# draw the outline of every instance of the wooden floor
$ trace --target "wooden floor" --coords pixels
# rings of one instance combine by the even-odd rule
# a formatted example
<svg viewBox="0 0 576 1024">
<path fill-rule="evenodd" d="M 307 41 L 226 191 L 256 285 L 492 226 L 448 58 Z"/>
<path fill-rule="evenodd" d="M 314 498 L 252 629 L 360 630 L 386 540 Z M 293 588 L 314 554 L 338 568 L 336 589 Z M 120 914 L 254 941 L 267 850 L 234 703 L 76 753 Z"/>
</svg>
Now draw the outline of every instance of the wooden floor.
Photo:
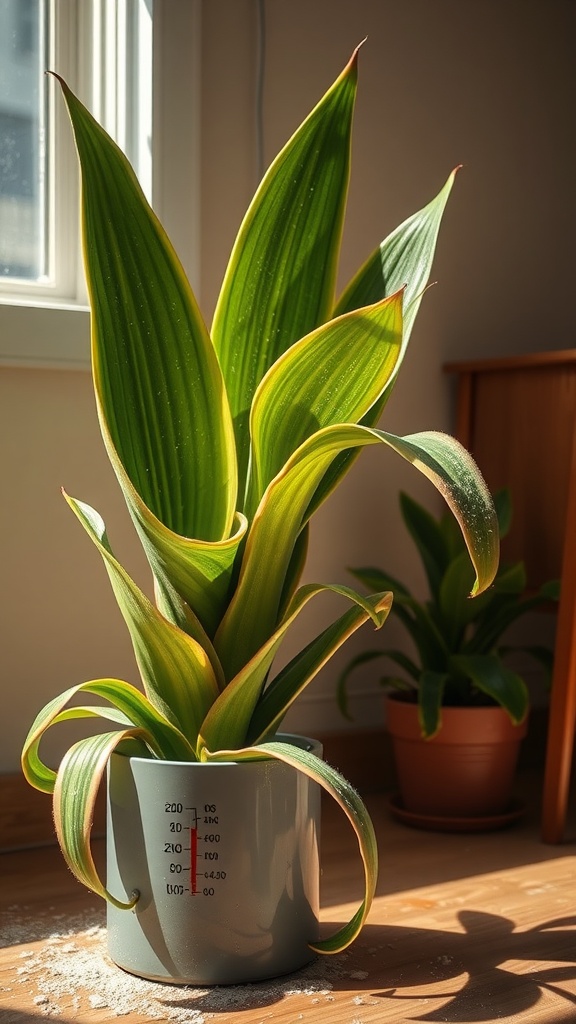
<svg viewBox="0 0 576 1024">
<path fill-rule="evenodd" d="M 547 847 L 539 841 L 538 792 L 527 780 L 529 809 L 524 820 L 505 831 L 474 835 L 444 834 L 415 831 L 391 820 L 384 796 L 368 799 L 380 839 L 381 871 L 377 898 L 362 936 L 347 953 L 319 960 L 301 972 L 278 981 L 249 986 L 200 990 L 153 984 L 130 978 L 106 960 L 101 905 L 74 882 L 54 848 L 1 855 L 0 919 L 0 1022 L 14 1024 L 54 1019 L 66 1024 L 118 1020 L 133 1024 L 157 1020 L 199 1024 L 214 1020 L 229 1024 L 296 1024 L 378 1024 L 420 1021 L 476 1022 L 501 1020 L 534 1024 L 576 1022 L 576 857 L 575 828 L 561 847 Z M 361 889 L 353 838 L 344 819 L 328 808 L 323 827 L 323 919 L 327 924 L 340 922 L 355 909 Z"/>
</svg>

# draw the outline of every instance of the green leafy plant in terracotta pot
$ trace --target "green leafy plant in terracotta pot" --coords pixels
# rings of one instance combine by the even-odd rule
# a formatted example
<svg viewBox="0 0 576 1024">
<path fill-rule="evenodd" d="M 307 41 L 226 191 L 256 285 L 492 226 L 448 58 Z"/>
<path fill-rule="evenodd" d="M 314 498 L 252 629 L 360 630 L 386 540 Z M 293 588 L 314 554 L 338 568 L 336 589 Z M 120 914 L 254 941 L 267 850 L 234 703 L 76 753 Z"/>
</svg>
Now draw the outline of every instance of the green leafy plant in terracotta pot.
<svg viewBox="0 0 576 1024">
<path fill-rule="evenodd" d="M 146 596 L 113 553 L 102 518 L 94 509 L 65 493 L 66 501 L 100 553 L 131 636 L 144 691 L 118 679 L 94 680 L 68 689 L 40 711 L 25 742 L 22 767 L 30 784 L 53 795 L 55 826 L 64 856 L 78 879 L 107 900 L 114 928 L 140 928 L 146 935 L 125 931 L 121 947 L 151 945 L 158 968 L 123 962 L 116 944 L 112 956 L 135 973 L 201 982 L 250 980 L 293 968 L 316 954 L 344 949 L 360 931 L 369 909 L 376 883 L 377 855 L 373 826 L 359 795 L 306 742 L 279 739 L 278 729 L 287 709 L 346 639 L 365 622 L 381 627 L 392 603 L 388 591 L 364 596 L 340 584 L 298 584 L 305 561 L 309 521 L 365 445 L 390 446 L 441 489 L 460 524 L 474 569 L 473 591 L 488 587 L 498 566 L 498 532 L 492 501 L 471 458 L 454 439 L 433 431 L 398 437 L 375 427 L 394 385 L 429 274 L 441 217 L 453 183 L 453 173 L 437 197 L 384 240 L 336 302 L 334 292 L 349 173 L 351 128 L 357 78 L 357 53 L 271 165 L 245 216 L 232 251 L 210 331 L 206 327 L 180 263 L 121 152 L 62 81 L 81 165 L 84 255 L 91 310 L 93 380 L 102 438 L 154 576 L 155 604 Z M 355 829 L 365 870 L 365 897 L 351 921 L 331 937 L 297 936 L 295 957 L 279 961 L 273 950 L 278 935 L 262 924 L 280 917 L 298 931 L 298 892 L 311 902 L 301 862 L 290 860 L 289 877 L 279 879 L 258 844 L 270 807 L 294 803 L 298 818 L 303 784 L 326 789 L 339 803 Z M 288 773 L 295 788 L 283 802 L 259 790 L 246 814 L 254 820 L 252 855 L 228 892 L 246 893 L 248 905 L 232 936 L 242 955 L 217 946 L 227 926 L 216 916 L 232 899 L 224 893 L 244 854 L 239 841 L 234 865 L 205 843 L 224 841 L 224 811 L 205 795 L 223 767 L 263 771 L 273 788 L 273 767 Z M 97 788 L 111 761 L 111 830 L 129 817 L 145 842 L 167 846 L 167 859 L 134 881 L 130 858 L 122 858 L 104 884 L 90 853 L 90 830 Z M 334 590 L 347 606 L 340 616 L 274 676 L 271 665 L 284 636 L 312 599 Z M 74 743 L 55 772 L 40 758 L 39 743 L 49 726 L 83 716 L 112 724 L 113 730 Z M 138 782 L 133 764 L 161 775 L 165 766 L 188 766 L 196 780 L 193 795 Z M 158 924 L 161 918 L 188 928 L 196 918 L 203 924 L 184 964 Z M 148 825 L 142 804 L 148 793 L 162 791 L 153 811 L 164 826 Z M 198 872 L 201 852 L 218 854 L 219 877 Z M 264 878 L 277 901 L 251 921 L 263 902 Z M 165 907 L 158 908 L 149 890 L 159 873 Z M 205 819 L 218 819 L 220 832 L 199 833 Z M 86 692 L 101 699 L 101 706 L 77 706 Z M 303 820 L 300 849 L 315 831 Z M 251 901 L 249 880 L 257 874 L 257 892 Z"/>
<path fill-rule="evenodd" d="M 558 581 L 547 582 L 535 593 L 528 593 L 524 563 L 500 564 L 491 587 L 470 601 L 469 597 L 472 581 L 470 560 L 457 523 L 450 511 L 437 518 L 407 494 L 400 494 L 402 519 L 421 559 L 429 595 L 421 601 L 399 580 L 375 566 L 352 569 L 352 574 L 367 587 L 389 589 L 394 595 L 392 610 L 408 634 L 415 650 L 413 656 L 400 649 L 366 649 L 352 660 L 339 678 L 337 696 L 341 711 L 349 718 L 347 686 L 351 672 L 364 663 L 383 658 L 402 671 L 384 675 L 379 682 L 390 691 L 386 702 L 387 724 L 393 739 L 403 810 L 411 815 L 440 816 L 461 819 L 505 814 L 509 805 L 520 742 L 526 731 L 530 697 L 524 679 L 508 665 L 511 649 L 501 642 L 508 629 L 527 613 L 558 597 Z M 509 531 L 512 513 L 510 494 L 504 489 L 494 496 L 501 538 Z M 540 645 L 519 648 L 533 655 L 550 673 L 552 652 Z"/>
</svg>

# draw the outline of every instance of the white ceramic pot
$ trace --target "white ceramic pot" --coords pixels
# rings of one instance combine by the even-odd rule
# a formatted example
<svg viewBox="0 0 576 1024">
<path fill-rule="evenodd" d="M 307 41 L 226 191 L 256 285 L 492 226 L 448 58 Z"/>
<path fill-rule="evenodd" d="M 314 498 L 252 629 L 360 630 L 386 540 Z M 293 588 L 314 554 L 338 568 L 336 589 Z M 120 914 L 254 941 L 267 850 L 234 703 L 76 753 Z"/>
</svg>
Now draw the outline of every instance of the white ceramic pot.
<svg viewBox="0 0 576 1024">
<path fill-rule="evenodd" d="M 290 766 L 277 761 L 186 763 L 150 760 L 113 754 L 108 779 L 107 885 L 114 896 L 127 902 L 136 889 L 140 895 L 133 911 L 108 906 L 108 949 L 113 961 L 126 970 L 143 977 L 180 984 L 210 985 L 249 982 L 281 975 L 300 968 L 315 957 L 308 944 L 318 939 L 320 787 Z M 284 736 L 278 738 L 321 754 L 320 744 L 302 737 Z"/>
</svg>

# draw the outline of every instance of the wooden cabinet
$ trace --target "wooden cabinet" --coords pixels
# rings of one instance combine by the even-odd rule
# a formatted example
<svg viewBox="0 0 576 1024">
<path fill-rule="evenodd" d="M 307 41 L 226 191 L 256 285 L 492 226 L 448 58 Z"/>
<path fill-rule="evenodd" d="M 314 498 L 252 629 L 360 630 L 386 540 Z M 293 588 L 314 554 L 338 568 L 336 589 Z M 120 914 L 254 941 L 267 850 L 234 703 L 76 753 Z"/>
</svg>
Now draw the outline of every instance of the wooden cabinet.
<svg viewBox="0 0 576 1024">
<path fill-rule="evenodd" d="M 502 542 L 502 558 L 525 560 L 529 587 L 536 587 L 548 579 L 561 577 L 562 585 L 557 627 L 554 676 L 551 697 L 544 791 L 542 834 L 546 842 L 559 842 L 563 835 L 566 814 L 576 718 L 576 349 L 447 365 L 446 371 L 457 375 L 456 434 L 478 462 L 491 490 L 508 485 L 513 499 L 513 525 L 509 536 Z"/>
</svg>

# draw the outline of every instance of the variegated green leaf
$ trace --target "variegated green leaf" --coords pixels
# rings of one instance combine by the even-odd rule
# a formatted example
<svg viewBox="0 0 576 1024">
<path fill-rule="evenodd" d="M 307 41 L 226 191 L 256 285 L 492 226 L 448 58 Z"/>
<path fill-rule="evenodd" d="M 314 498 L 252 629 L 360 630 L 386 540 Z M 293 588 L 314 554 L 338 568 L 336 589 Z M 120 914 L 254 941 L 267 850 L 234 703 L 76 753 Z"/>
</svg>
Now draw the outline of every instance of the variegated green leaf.
<svg viewBox="0 0 576 1024">
<path fill-rule="evenodd" d="M 148 509 L 131 483 L 113 449 L 109 449 L 110 457 L 123 490 L 127 504 L 154 575 L 160 580 L 166 580 L 187 604 L 208 636 L 213 635 L 226 607 L 235 558 L 246 532 L 247 522 L 243 515 L 236 515 L 232 535 L 219 541 L 204 541 L 182 536 L 169 529 Z M 190 634 L 200 640 L 198 630 Z"/>
<path fill-rule="evenodd" d="M 205 652 L 211 664 L 219 689 L 222 689 L 225 685 L 224 673 L 218 657 L 211 641 L 201 624 L 188 605 L 169 582 L 156 576 L 154 580 L 154 592 L 156 605 L 161 615 L 195 640 Z"/>
<path fill-rule="evenodd" d="M 457 440 L 440 432 L 430 431 L 399 437 L 380 431 L 376 431 L 383 441 L 423 473 L 439 490 L 459 523 L 476 576 L 471 592 L 471 596 L 481 593 L 492 583 L 497 571 L 499 558 L 499 535 L 497 518 L 491 496 L 478 468 L 471 456 Z"/>
<path fill-rule="evenodd" d="M 276 158 L 265 176 L 244 218 L 229 262 L 214 317 L 212 336 L 223 372 L 234 419 L 241 482 L 246 474 L 249 447 L 248 418 L 254 391 L 268 369 L 288 347 L 328 319 L 332 305 L 349 173 L 351 126 L 357 79 L 356 52 L 347 67 Z"/>
<path fill-rule="evenodd" d="M 206 713 L 220 690 L 206 652 L 195 640 L 163 617 L 132 580 L 111 552 L 103 521 L 97 512 L 89 506 L 65 495 L 67 501 L 102 555 L 118 604 L 130 632 L 135 653 L 147 694 L 151 702 L 164 716 L 177 725 L 190 741 L 194 742 Z"/>
<path fill-rule="evenodd" d="M 284 578 L 298 534 L 305 524 L 310 500 L 321 478 L 335 456 L 346 449 L 384 443 L 424 473 L 441 492 L 460 523 L 476 574 L 473 593 L 480 592 L 491 583 L 497 569 L 499 549 L 497 522 L 490 495 L 473 459 L 454 438 L 435 432 L 423 432 L 402 438 L 385 432 L 356 425 L 333 425 L 318 431 L 301 446 L 270 485 L 264 495 L 248 536 L 238 586 L 215 640 L 215 646 L 228 679 L 263 645 L 276 625 Z"/>
<path fill-rule="evenodd" d="M 236 504 L 237 477 L 232 423 L 219 364 L 183 269 L 161 225 L 147 203 L 128 160 L 65 84 L 61 82 L 74 130 L 82 172 L 82 201 L 85 266 L 92 314 L 92 362 L 99 412 L 126 473 L 147 506 L 161 522 L 177 533 L 206 540 L 221 540 L 229 535 Z"/>
<path fill-rule="evenodd" d="M 295 544 L 285 578 L 280 604 L 280 614 L 283 615 L 298 586 L 305 568 L 308 551 L 310 532 L 309 523 L 300 532 L 296 540 Z"/>
<path fill-rule="evenodd" d="M 115 679 L 97 679 L 69 688 L 46 704 L 36 717 L 25 740 L 22 755 L 22 770 L 29 783 L 35 788 L 48 793 L 53 792 L 56 773 L 42 762 L 39 756 L 39 745 L 47 730 L 59 722 L 75 718 L 97 717 L 114 721 L 123 726 L 136 727 L 144 729 L 152 748 L 159 757 L 178 760 L 196 760 L 194 750 L 183 734 L 154 707 L 143 694 L 129 683 Z M 72 707 L 64 710 L 69 702 L 79 695 L 85 693 L 93 694 L 110 702 L 111 707 Z"/>
<path fill-rule="evenodd" d="M 334 315 L 338 315 L 378 301 L 404 288 L 404 322 L 402 356 L 406 350 L 424 291 L 429 280 L 440 226 L 458 167 L 451 174 L 440 192 L 429 204 L 409 218 L 391 233 L 370 256 L 347 287 L 336 305 Z"/>
<path fill-rule="evenodd" d="M 225 743 L 229 747 L 242 746 L 246 741 L 252 716 L 263 689 L 267 675 L 277 651 L 287 632 L 310 599 L 326 591 L 335 592 L 356 604 L 356 628 L 369 618 L 373 620 L 376 628 L 380 628 L 386 616 L 382 611 L 389 608 L 388 598 L 383 603 L 373 598 L 365 598 L 349 588 L 335 585 L 310 584 L 297 591 L 281 623 L 271 636 L 229 683 L 209 711 L 200 731 L 199 745 L 216 749 Z M 332 645 L 326 643 L 321 652 L 318 648 L 315 652 L 317 660 L 310 658 L 307 664 L 308 675 L 297 680 L 291 677 L 293 687 L 300 689 L 309 682 L 352 630 L 350 621 L 345 621 L 341 636 L 337 626 L 331 637 Z M 285 688 L 281 690 L 286 700 L 284 712 L 295 696 Z M 278 709 L 275 703 L 275 715 Z"/>
<path fill-rule="evenodd" d="M 370 427 L 377 425 L 397 378 L 432 267 L 440 225 L 458 168 L 455 169 L 438 195 L 424 208 L 412 216 L 391 233 L 371 255 L 348 286 L 336 306 L 333 315 L 339 315 L 380 300 L 404 287 L 403 338 L 401 352 L 393 373 L 381 396 L 362 419 L 363 425 Z M 315 510 L 335 488 L 352 466 L 359 452 L 345 452 L 335 460 L 320 485 L 311 505 L 311 511 Z"/>
<path fill-rule="evenodd" d="M 402 292 L 398 293 L 383 301 L 337 318 L 322 326 L 295 344 L 276 361 L 260 384 L 254 397 L 250 420 L 252 448 L 249 512 L 254 511 L 266 487 L 303 441 L 321 428 L 335 423 L 358 422 L 382 393 L 393 372 L 400 353 L 402 337 Z"/>
<path fill-rule="evenodd" d="M 88 737 L 73 745 L 63 758 L 57 776 L 53 799 L 55 828 L 62 852 L 71 871 L 82 884 L 120 909 L 131 909 L 137 901 L 139 894 L 135 893 L 129 902 L 121 901 L 108 891 L 101 879 L 93 859 L 90 844 L 90 835 L 97 792 L 111 754 L 127 743 L 134 748 L 134 741 L 147 739 L 145 729 L 128 729 L 121 731 Z M 140 743 L 131 752 L 146 756 L 146 748 Z"/>
<path fill-rule="evenodd" d="M 310 947 L 318 953 L 331 954 L 341 952 L 357 937 L 369 912 L 376 888 L 378 869 L 378 854 L 375 834 L 367 809 L 356 791 L 335 769 L 313 754 L 298 747 L 279 742 L 270 742 L 240 750 L 223 750 L 215 752 L 204 750 L 202 759 L 207 761 L 267 759 L 271 757 L 290 765 L 316 782 L 331 796 L 335 799 L 348 818 L 355 832 L 363 862 L 365 878 L 365 894 L 360 906 L 350 921 L 329 938 L 312 943 Z"/>
<path fill-rule="evenodd" d="M 251 720 L 247 739 L 252 743 L 260 743 L 269 738 L 277 731 L 287 710 L 303 690 L 334 654 L 359 627 L 366 623 L 368 617 L 364 609 L 359 606 L 350 609 L 312 641 L 289 662 L 267 686 L 258 702 Z M 392 604 L 392 593 L 371 595 L 368 600 L 378 614 L 377 630 L 383 625 Z"/>
</svg>

